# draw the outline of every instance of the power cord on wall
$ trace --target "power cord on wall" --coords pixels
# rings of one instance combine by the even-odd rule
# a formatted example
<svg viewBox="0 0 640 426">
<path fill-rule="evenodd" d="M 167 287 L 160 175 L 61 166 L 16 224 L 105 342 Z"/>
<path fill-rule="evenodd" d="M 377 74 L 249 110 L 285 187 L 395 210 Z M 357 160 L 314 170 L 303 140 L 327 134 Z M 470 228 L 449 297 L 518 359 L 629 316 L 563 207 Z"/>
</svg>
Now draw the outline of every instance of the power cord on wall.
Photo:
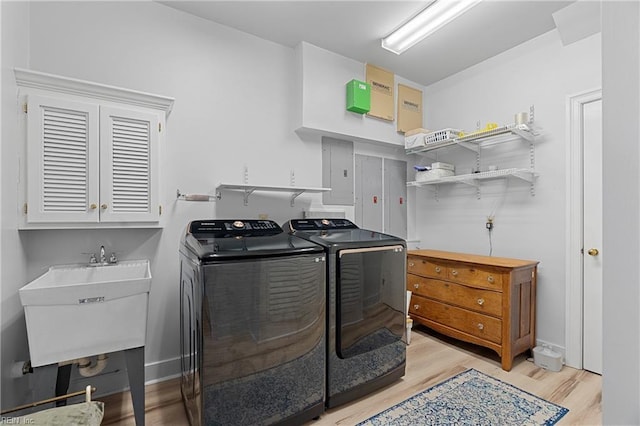
<svg viewBox="0 0 640 426">
<path fill-rule="evenodd" d="M 493 215 L 492 215 L 488 217 L 485 226 L 486 224 L 486 229 L 488 230 L 489 246 L 489 256 L 492 256 L 492 233 L 494 225 L 494 219 Z"/>
</svg>

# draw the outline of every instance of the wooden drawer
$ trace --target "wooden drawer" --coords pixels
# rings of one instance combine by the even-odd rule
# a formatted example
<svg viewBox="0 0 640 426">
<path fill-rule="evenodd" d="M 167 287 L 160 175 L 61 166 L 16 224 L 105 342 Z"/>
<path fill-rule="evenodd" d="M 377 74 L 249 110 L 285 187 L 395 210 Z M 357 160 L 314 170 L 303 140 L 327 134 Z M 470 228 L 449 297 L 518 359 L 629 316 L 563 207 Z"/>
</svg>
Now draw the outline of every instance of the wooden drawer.
<svg viewBox="0 0 640 426">
<path fill-rule="evenodd" d="M 485 340 L 500 344 L 502 339 L 501 333 L 502 323 L 500 319 L 488 316 L 461 308 L 449 305 L 421 297 L 422 296 L 412 296 L 409 312 L 414 315 L 420 316 Z"/>
<path fill-rule="evenodd" d="M 448 269 L 447 267 L 441 264 L 435 263 L 420 257 L 414 256 L 408 256 L 407 261 L 407 272 L 410 273 L 422 276 L 446 279 L 448 277 L 447 273 Z"/>
<path fill-rule="evenodd" d="M 500 291 L 502 291 L 503 285 L 503 275 L 502 273 L 466 265 L 458 265 L 460 266 L 450 267 L 448 271 L 448 275 L 449 279 L 472 286 Z"/>
<path fill-rule="evenodd" d="M 407 279 L 407 289 L 413 292 L 413 294 L 430 298 L 469 309 L 478 312 L 498 317 L 502 317 L 502 294 L 498 292 L 479 289 L 444 281 L 431 279 L 418 276 L 412 274 L 408 274 Z"/>
</svg>

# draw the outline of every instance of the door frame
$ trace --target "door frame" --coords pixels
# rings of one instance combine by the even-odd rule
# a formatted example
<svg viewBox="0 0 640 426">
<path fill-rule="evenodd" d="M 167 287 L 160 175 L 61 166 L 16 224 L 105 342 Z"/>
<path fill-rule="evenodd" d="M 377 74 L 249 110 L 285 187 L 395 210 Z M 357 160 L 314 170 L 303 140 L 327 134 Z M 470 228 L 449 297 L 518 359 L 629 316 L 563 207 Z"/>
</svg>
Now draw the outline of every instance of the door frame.
<svg viewBox="0 0 640 426">
<path fill-rule="evenodd" d="M 583 369 L 583 255 L 581 251 L 583 247 L 583 217 L 584 213 L 582 203 L 584 187 L 582 174 L 583 170 L 583 114 L 582 109 L 584 104 L 602 99 L 602 89 L 598 88 L 567 97 L 567 138 L 569 142 L 566 147 L 567 201 L 565 223 L 567 223 L 566 248 L 566 280 L 565 360 L 566 365 L 574 368 Z"/>
</svg>

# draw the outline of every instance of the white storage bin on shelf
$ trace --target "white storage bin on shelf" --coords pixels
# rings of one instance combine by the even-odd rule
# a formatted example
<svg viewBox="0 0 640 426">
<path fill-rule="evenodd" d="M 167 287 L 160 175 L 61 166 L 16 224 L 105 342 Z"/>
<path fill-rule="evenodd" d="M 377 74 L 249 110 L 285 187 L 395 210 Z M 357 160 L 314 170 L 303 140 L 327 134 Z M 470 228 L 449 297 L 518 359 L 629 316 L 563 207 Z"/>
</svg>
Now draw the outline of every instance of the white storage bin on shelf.
<svg viewBox="0 0 640 426">
<path fill-rule="evenodd" d="M 447 128 L 441 130 L 435 131 L 425 135 L 425 145 L 427 145 L 438 142 L 451 141 L 455 140 L 462 131 L 458 129 Z"/>
</svg>

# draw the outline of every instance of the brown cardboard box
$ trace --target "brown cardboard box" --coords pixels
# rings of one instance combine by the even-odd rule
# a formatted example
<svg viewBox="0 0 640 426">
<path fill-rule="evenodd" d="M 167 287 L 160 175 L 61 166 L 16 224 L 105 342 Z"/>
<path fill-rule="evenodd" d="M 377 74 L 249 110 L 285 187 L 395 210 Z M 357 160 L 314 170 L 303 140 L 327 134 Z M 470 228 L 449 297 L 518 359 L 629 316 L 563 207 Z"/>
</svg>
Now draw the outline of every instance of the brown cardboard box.
<svg viewBox="0 0 640 426">
<path fill-rule="evenodd" d="M 422 91 L 402 84 L 398 84 L 398 110 L 397 131 L 403 133 L 415 129 L 422 128 L 423 119 Z"/>
<path fill-rule="evenodd" d="M 370 110 L 367 115 L 389 121 L 393 121 L 395 116 L 394 111 L 394 74 L 388 71 L 370 64 L 366 64 L 366 82 L 370 84 L 371 88 L 371 101 Z"/>
</svg>

